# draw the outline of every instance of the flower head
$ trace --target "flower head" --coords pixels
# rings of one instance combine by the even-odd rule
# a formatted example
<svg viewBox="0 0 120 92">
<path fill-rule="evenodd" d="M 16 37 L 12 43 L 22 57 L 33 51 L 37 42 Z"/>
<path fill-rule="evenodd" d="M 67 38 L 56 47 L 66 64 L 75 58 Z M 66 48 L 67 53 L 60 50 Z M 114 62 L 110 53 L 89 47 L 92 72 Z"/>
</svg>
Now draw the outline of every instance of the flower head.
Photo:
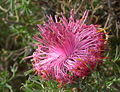
<svg viewBox="0 0 120 92">
<path fill-rule="evenodd" d="M 57 20 L 57 17 L 55 17 L 55 23 L 50 15 L 48 18 L 48 22 L 47 22 L 43 25 L 38 25 L 38 28 L 40 32 L 42 37 L 40 38 L 37 36 L 33 37 L 41 44 L 37 44 L 37 48 L 35 52 L 34 52 L 32 56 L 33 58 L 33 65 L 38 75 L 43 76 L 41 77 L 47 80 L 52 79 L 56 80 L 60 83 L 71 83 L 74 79 L 76 77 L 80 77 L 87 76 L 90 72 L 92 70 L 95 68 L 96 64 L 102 61 L 102 52 L 104 49 L 104 44 L 105 40 L 103 40 L 104 32 L 101 32 L 103 29 L 98 28 L 97 26 L 92 24 L 90 25 L 86 25 L 85 22 L 88 15 L 88 11 L 85 11 L 84 15 L 83 16 L 80 20 L 74 19 L 74 14 L 73 10 L 71 10 L 70 17 L 68 20 L 63 14 L 61 14 L 60 21 Z"/>
</svg>

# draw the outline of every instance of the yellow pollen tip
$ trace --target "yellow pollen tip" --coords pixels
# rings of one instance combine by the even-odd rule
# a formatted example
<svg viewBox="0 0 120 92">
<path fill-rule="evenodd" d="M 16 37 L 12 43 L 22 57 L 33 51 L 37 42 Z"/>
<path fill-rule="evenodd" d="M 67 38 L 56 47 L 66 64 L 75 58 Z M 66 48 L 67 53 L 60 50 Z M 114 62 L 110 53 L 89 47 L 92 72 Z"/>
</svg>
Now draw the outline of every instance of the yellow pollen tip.
<svg viewBox="0 0 120 92">
<path fill-rule="evenodd" d="M 106 28 L 101 29 L 97 30 L 97 32 L 102 32 L 108 29 Z"/>
<path fill-rule="evenodd" d="M 96 51 L 94 49 L 90 49 L 87 51 Z"/>
<path fill-rule="evenodd" d="M 81 61 L 83 59 L 80 58 L 75 59 Z"/>
</svg>

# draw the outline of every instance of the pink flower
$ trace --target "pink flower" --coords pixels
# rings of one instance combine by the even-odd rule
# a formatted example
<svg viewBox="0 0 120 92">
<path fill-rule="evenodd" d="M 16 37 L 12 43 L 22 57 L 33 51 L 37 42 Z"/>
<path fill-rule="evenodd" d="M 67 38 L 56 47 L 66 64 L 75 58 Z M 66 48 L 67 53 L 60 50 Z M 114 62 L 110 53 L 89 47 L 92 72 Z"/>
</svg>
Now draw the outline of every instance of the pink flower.
<svg viewBox="0 0 120 92">
<path fill-rule="evenodd" d="M 102 53 L 103 53 L 104 48 L 104 44 L 105 40 L 103 40 L 104 32 L 100 32 L 104 30 L 99 28 L 95 25 L 91 24 L 92 25 L 86 25 L 85 22 L 88 15 L 88 11 L 85 11 L 84 15 L 83 16 L 80 20 L 75 20 L 74 18 L 74 14 L 73 10 L 71 10 L 70 17 L 67 21 L 66 17 L 62 14 L 61 15 L 60 21 L 57 20 L 57 17 L 55 17 L 56 21 L 55 23 L 50 15 L 48 18 L 48 22 L 47 22 L 43 25 L 38 25 L 38 28 L 42 37 L 40 38 L 37 36 L 33 37 L 40 43 L 38 45 L 37 43 L 37 48 L 35 52 L 34 52 L 32 56 L 33 58 L 33 65 L 38 75 L 43 76 L 41 77 L 47 80 L 52 79 L 56 80 L 60 83 L 62 84 L 65 83 L 70 83 L 77 77 L 82 77 L 87 76 L 90 72 L 92 70 L 96 67 L 97 63 L 101 62 L 103 57 Z"/>
</svg>

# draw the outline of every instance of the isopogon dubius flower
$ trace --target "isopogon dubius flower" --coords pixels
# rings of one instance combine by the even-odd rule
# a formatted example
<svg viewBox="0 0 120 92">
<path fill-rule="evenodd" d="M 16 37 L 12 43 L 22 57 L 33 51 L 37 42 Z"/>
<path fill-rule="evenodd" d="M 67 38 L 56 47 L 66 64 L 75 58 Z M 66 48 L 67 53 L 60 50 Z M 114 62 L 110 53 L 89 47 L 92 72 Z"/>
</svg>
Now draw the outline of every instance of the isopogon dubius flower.
<svg viewBox="0 0 120 92">
<path fill-rule="evenodd" d="M 62 13 L 60 18 L 59 22 L 56 16 L 55 19 L 55 23 L 50 15 L 49 17 L 48 15 L 48 20 L 45 24 L 41 25 L 38 25 L 38 30 L 40 31 L 41 37 L 41 38 L 37 36 L 33 37 L 40 43 L 37 44 L 37 48 L 33 54 L 32 56 L 33 60 L 33 65 L 38 75 L 43 76 L 41 77 L 47 80 L 52 79 L 56 80 L 60 83 L 70 83 L 77 77 L 82 77 L 86 76 L 96 67 L 97 63 L 101 62 L 103 57 L 103 53 L 105 40 L 103 39 L 104 37 L 104 32 L 101 32 L 105 29 L 101 29 L 97 27 L 97 25 L 90 24 L 90 25 L 85 24 L 86 19 L 88 15 L 88 11 L 85 11 L 83 16 L 80 20 L 74 19 L 74 12 L 75 11 L 71 10 L 69 19 L 67 19 Z"/>
</svg>

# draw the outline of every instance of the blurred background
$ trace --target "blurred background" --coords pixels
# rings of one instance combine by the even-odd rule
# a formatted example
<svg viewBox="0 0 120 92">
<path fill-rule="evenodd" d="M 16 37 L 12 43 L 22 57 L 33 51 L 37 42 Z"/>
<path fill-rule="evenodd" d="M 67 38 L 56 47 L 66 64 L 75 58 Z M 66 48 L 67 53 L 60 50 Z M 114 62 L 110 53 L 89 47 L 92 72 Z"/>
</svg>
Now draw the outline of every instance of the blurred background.
<svg viewBox="0 0 120 92">
<path fill-rule="evenodd" d="M 0 0 L 0 92 L 120 92 L 120 0 Z M 74 9 L 76 14 L 75 18 L 80 19 L 83 13 L 86 9 L 90 10 L 90 11 L 87 23 L 97 24 L 102 26 L 102 28 L 105 28 L 108 35 L 107 34 L 108 41 L 108 45 L 105 52 L 105 56 L 107 57 L 104 61 L 103 65 L 98 66 L 90 75 L 84 78 L 79 78 L 79 81 L 74 84 L 64 86 L 66 87 L 58 88 L 58 87 L 56 82 L 51 80 L 52 81 L 46 81 L 42 80 L 39 76 L 34 75 L 34 71 L 32 68 L 32 62 L 30 59 L 26 60 L 23 60 L 24 57 L 32 55 L 32 54 L 35 49 L 36 48 L 31 45 L 36 42 L 33 38 L 34 35 L 38 35 L 39 33 L 36 24 L 42 24 L 47 20 L 46 15 L 52 15 L 53 18 L 55 15 L 59 15 L 62 11 L 64 13 L 66 17 L 69 17 L 69 13 L 71 9 Z"/>
</svg>

